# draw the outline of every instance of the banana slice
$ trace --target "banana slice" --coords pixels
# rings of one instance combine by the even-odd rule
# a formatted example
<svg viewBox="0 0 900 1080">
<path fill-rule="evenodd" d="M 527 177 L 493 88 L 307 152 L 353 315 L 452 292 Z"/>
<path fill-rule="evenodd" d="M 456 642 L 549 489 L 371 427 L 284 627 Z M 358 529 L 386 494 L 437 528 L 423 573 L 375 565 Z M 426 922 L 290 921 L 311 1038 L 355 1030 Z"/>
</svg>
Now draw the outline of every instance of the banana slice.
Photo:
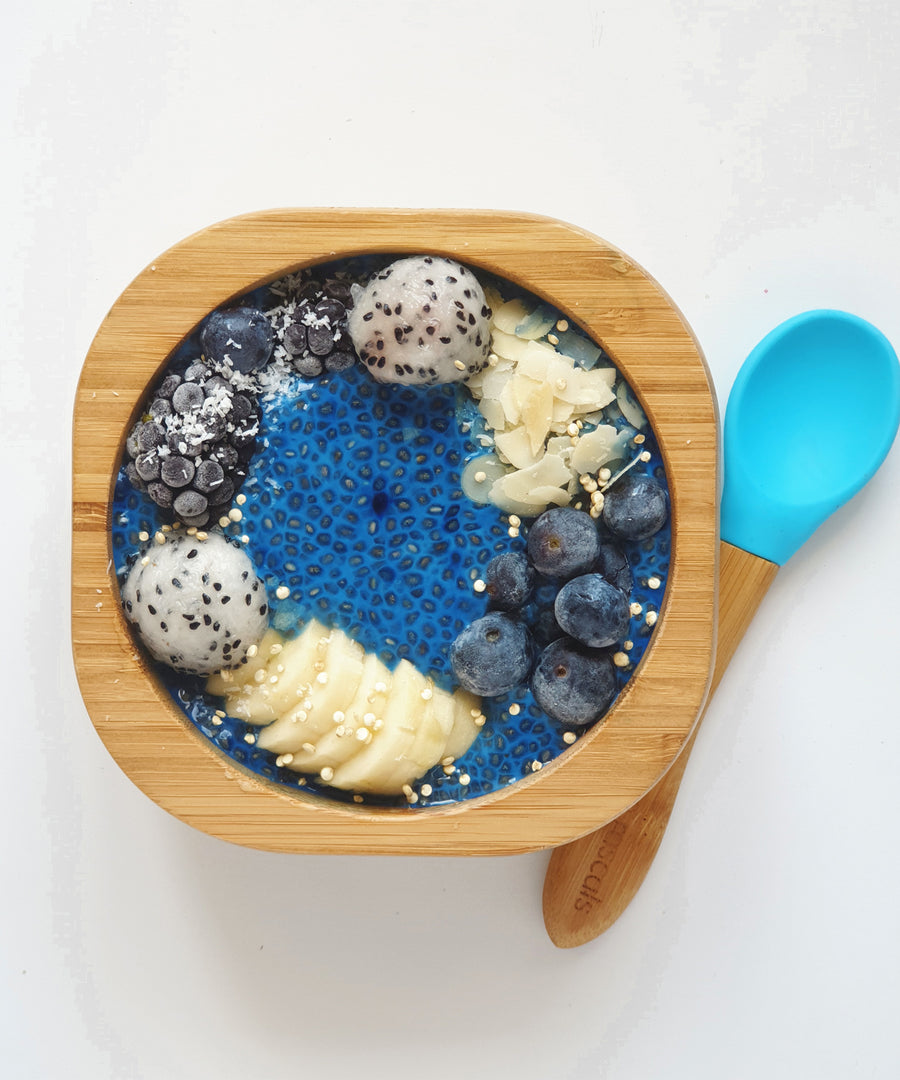
<svg viewBox="0 0 900 1080">
<path fill-rule="evenodd" d="M 416 729 L 416 733 L 412 743 L 406 751 L 400 754 L 393 771 L 384 782 L 385 791 L 399 791 L 426 772 L 436 763 L 441 760 L 446 742 L 446 734 L 437 712 L 432 706 L 433 696 L 423 706 Z"/>
<path fill-rule="evenodd" d="M 284 683 L 286 688 L 283 697 L 293 706 L 258 734 L 257 745 L 278 754 L 297 753 L 307 744 L 314 745 L 335 726 L 334 713 L 344 710 L 355 697 L 362 676 L 364 652 L 359 644 L 339 631 L 333 631 L 324 650 L 316 643 L 309 654 L 315 658 L 309 667 L 290 667 L 290 680 L 287 669 L 279 678 L 279 685 Z M 301 690 L 299 702 L 296 690 Z"/>
<path fill-rule="evenodd" d="M 462 756 L 480 731 L 474 721 L 480 710 L 479 699 L 460 689 L 452 695 L 437 687 L 406 660 L 401 660 L 393 674 L 378 658 L 338 629 L 328 630 L 312 619 L 296 638 L 286 640 L 271 628 L 261 640 L 257 654 L 229 678 L 220 673 L 207 680 L 208 692 L 223 696 L 229 715 L 264 726 L 257 736 L 258 748 L 290 757 L 282 763 L 294 771 L 318 774 L 327 784 L 344 790 L 396 795 L 444 758 Z"/>
<path fill-rule="evenodd" d="M 383 716 L 385 703 L 392 681 L 390 672 L 374 653 L 366 653 L 359 684 L 354 698 L 343 712 L 334 713 L 332 727 L 316 740 L 311 750 L 301 748 L 286 765 L 294 771 L 318 773 L 327 768 L 335 769 L 361 751 L 372 736 L 369 726 L 378 716 Z"/>
<path fill-rule="evenodd" d="M 277 716 L 295 707 L 304 693 L 303 688 L 313 684 L 319 671 L 315 665 L 324 662 L 325 654 L 336 633 L 328 630 L 315 620 L 311 620 L 298 637 L 287 642 L 281 652 L 271 658 L 267 666 L 267 678 L 263 684 L 265 696 Z"/>
<path fill-rule="evenodd" d="M 390 694 L 386 702 L 380 727 L 376 720 L 372 730 L 372 739 L 361 752 L 335 770 L 331 785 L 346 790 L 386 794 L 399 793 L 400 787 L 391 783 L 393 775 L 415 740 L 424 702 L 421 695 L 428 685 L 427 681 L 407 660 L 401 660 L 393 674 Z"/>
<path fill-rule="evenodd" d="M 454 692 L 452 698 L 448 698 L 452 712 L 452 728 L 444 750 L 444 755 L 456 759 L 460 758 L 470 747 L 482 730 L 475 722 L 476 716 L 481 715 L 480 699 L 471 693 L 460 689 Z"/>
<path fill-rule="evenodd" d="M 257 724 L 269 723 L 295 706 L 303 688 L 314 674 L 313 665 L 318 656 L 323 638 L 327 641 L 327 631 L 313 619 L 299 636 L 286 642 L 279 634 L 268 640 L 264 637 L 265 651 L 263 647 L 252 661 L 253 669 L 234 683 L 225 682 L 226 708 L 230 715 Z M 216 693 L 218 676 L 212 676 L 207 685 L 211 693 Z"/>
</svg>

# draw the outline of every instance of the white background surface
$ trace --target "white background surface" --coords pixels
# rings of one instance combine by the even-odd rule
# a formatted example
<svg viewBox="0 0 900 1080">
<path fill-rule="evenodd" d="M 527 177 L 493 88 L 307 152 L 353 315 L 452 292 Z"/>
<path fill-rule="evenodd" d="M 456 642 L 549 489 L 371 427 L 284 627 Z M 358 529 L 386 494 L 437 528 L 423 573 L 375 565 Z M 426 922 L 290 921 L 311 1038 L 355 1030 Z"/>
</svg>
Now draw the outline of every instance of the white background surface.
<svg viewBox="0 0 900 1080">
<path fill-rule="evenodd" d="M 546 213 L 581 225 L 621 247 L 653 274 L 684 312 L 705 351 L 723 404 L 743 356 L 779 320 L 810 307 L 837 306 L 867 317 L 900 344 L 900 75 L 896 0 L 607 0 L 326 3 L 40 0 L 9 9 L 2 70 L 2 473 L 5 497 L 4 748 L 0 1027 L 4 1077 L 154 1080 L 366 1076 L 705 1078 L 894 1077 L 900 1074 L 897 819 L 900 449 L 861 496 L 829 522 L 780 575 L 710 711 L 661 852 L 636 902 L 603 938 L 576 951 L 556 951 L 544 934 L 539 901 L 547 854 L 480 860 L 276 856 L 228 846 L 167 817 L 126 780 L 94 735 L 75 682 L 68 642 L 70 409 L 83 357 L 105 312 L 136 273 L 184 235 L 235 213 L 276 206 L 351 205 L 498 207 Z M 866 437 L 866 416 L 855 415 L 853 359 L 843 380 L 847 415 L 822 416 L 838 439 Z"/>
</svg>

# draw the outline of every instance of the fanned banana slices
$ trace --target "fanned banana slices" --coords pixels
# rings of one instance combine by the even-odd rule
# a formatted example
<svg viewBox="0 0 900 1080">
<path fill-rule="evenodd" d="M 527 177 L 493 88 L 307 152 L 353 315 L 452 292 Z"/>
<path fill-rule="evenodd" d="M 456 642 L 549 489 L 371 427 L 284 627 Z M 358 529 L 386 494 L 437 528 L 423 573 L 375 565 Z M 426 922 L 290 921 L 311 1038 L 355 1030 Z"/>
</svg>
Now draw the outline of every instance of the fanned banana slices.
<svg viewBox="0 0 900 1080">
<path fill-rule="evenodd" d="M 300 773 L 317 774 L 328 785 L 348 791 L 385 795 L 397 795 L 439 762 L 463 755 L 479 733 L 480 699 L 461 689 L 451 694 L 436 686 L 405 659 L 393 671 L 338 629 L 328 630 L 312 619 L 296 638 L 286 640 L 272 628 L 267 631 L 256 652 L 241 668 L 212 675 L 207 683 L 208 693 L 225 698 L 229 715 L 262 727 L 255 744 L 278 755 L 278 763 Z"/>
</svg>

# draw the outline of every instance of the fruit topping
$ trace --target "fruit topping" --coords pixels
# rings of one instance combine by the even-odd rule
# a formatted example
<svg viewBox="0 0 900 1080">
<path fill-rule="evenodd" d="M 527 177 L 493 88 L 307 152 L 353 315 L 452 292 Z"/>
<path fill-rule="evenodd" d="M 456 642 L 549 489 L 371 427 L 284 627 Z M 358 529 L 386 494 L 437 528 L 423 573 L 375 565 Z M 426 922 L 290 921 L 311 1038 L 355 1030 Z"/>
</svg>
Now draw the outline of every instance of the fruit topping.
<svg viewBox="0 0 900 1080">
<path fill-rule="evenodd" d="M 332 278 L 321 281 L 301 276 L 286 293 L 283 304 L 269 313 L 275 328 L 275 335 L 293 369 L 305 378 L 316 377 L 328 372 L 344 371 L 356 362 L 357 356 L 347 328 L 347 310 L 352 301 L 349 282 Z"/>
<path fill-rule="evenodd" d="M 633 588 L 633 576 L 626 556 L 618 545 L 608 542 L 602 542 L 596 569 L 608 582 L 627 596 L 629 596 Z"/>
<path fill-rule="evenodd" d="M 181 533 L 170 533 L 161 545 L 154 542 L 132 566 L 121 592 L 125 614 L 152 656 L 173 669 L 190 674 L 204 674 L 239 665 L 264 634 L 268 621 L 268 602 L 265 588 L 246 553 L 216 533 L 203 540 Z"/>
<path fill-rule="evenodd" d="M 535 578 L 535 571 L 524 554 L 517 552 L 507 552 L 494 557 L 488 564 L 485 571 L 485 591 L 488 595 L 491 607 L 498 610 L 513 612 L 521 608 L 531 596 Z"/>
<path fill-rule="evenodd" d="M 583 644 L 593 648 L 607 647 L 614 644 L 625 636 L 630 620 L 630 610 L 626 596 L 597 573 L 580 576 L 569 581 L 560 590 L 555 600 L 554 611 L 557 622 L 564 631 Z"/>
<path fill-rule="evenodd" d="M 551 505 L 566 506 L 586 480 L 585 474 L 594 474 L 608 462 L 622 458 L 633 428 L 617 428 L 610 420 L 619 415 L 616 385 L 619 375 L 606 353 L 569 328 L 568 322 L 554 317 L 546 305 L 530 306 L 518 297 L 503 303 L 488 290 L 490 303 L 497 305 L 492 321 L 491 351 L 487 368 L 466 380 L 499 457 L 506 469 L 490 478 L 487 497 L 501 509 L 533 517 Z"/>
<path fill-rule="evenodd" d="M 214 311 L 207 319 L 200 334 L 204 355 L 217 370 L 230 368 L 245 374 L 259 369 L 267 364 L 272 355 L 275 338 L 270 322 L 264 313 L 256 308 L 243 306 L 237 308 Z"/>
<path fill-rule="evenodd" d="M 646 417 L 609 356 L 545 302 L 517 295 L 442 256 L 385 259 L 370 256 L 286 276 L 207 318 L 178 350 L 125 441 L 124 474 L 145 499 L 117 487 L 113 540 L 126 555 L 148 537 L 149 498 L 168 521 L 131 567 L 121 591 L 127 617 L 153 657 L 174 670 L 165 685 L 209 738 L 248 767 L 283 783 L 318 784 L 352 793 L 439 802 L 496 789 L 539 767 L 578 738 L 573 730 L 600 720 L 642 656 L 658 614 L 669 549 L 668 517 L 668 493 L 648 464 L 658 449 Z M 243 548 L 198 530 L 209 523 L 236 537 L 272 579 L 272 628 L 265 590 Z M 457 768 L 485 723 L 490 737 Z M 210 675 L 204 696 L 186 676 Z M 252 479 L 232 507 L 256 452 Z M 211 718 L 209 694 L 226 699 Z"/>
<path fill-rule="evenodd" d="M 570 638 L 562 637 L 547 646 L 539 656 L 532 680 L 532 689 L 536 700 L 547 715 L 561 723 L 582 726 L 592 723 L 604 714 L 616 694 L 616 678 L 614 665 L 607 653 L 590 649 Z"/>
<path fill-rule="evenodd" d="M 481 285 L 467 268 L 441 256 L 422 256 L 398 260 L 374 276 L 364 289 L 358 290 L 348 323 L 350 336 L 361 359 L 377 381 L 416 385 L 429 385 L 460 381 L 477 373 L 486 365 L 490 346 L 490 311 Z"/>
<path fill-rule="evenodd" d="M 476 582 L 475 589 L 488 594 L 489 614 L 471 623 L 458 635 L 450 654 L 459 683 L 487 697 L 499 696 L 520 683 L 525 664 L 514 671 L 513 631 L 528 633 L 531 644 L 542 650 L 561 640 L 578 654 L 572 664 L 588 673 L 580 682 L 574 701 L 578 725 L 601 718 L 615 693 L 607 687 L 607 674 L 617 665 L 603 652 L 604 663 L 594 663 L 604 650 L 621 642 L 617 657 L 623 657 L 625 667 L 634 641 L 626 640 L 633 612 L 629 597 L 634 581 L 627 558 L 619 545 L 603 538 L 591 514 L 567 506 L 545 511 L 527 530 L 527 553 L 507 552 L 494 557 L 486 567 L 483 582 Z M 549 699 L 571 692 L 567 674 L 547 668 L 540 677 L 543 694 Z M 569 714 L 559 704 L 551 711 L 539 699 L 535 672 L 531 684 L 532 692 L 549 717 L 565 723 Z M 510 535 L 519 536 L 520 520 L 511 516 Z"/>
<path fill-rule="evenodd" d="M 508 692 L 528 678 L 533 661 L 533 642 L 530 633 L 524 624 L 503 613 L 491 612 L 467 625 L 452 644 L 450 657 L 452 666 L 459 684 L 470 692 L 486 697 L 496 697 Z"/>
<path fill-rule="evenodd" d="M 653 537 L 664 525 L 668 517 L 668 506 L 666 493 L 660 482 L 650 475 L 629 472 L 606 491 L 601 520 L 606 527 L 615 537 L 629 541 L 642 541 Z"/>
<path fill-rule="evenodd" d="M 323 783 L 340 789 L 382 795 L 404 794 L 411 783 L 443 760 L 464 754 L 480 730 L 476 718 L 481 716 L 477 698 L 461 689 L 451 694 L 438 687 L 404 659 L 392 670 L 338 629 L 328 630 L 313 618 L 296 638 L 286 639 L 270 629 L 253 655 L 241 669 L 216 673 L 207 682 L 208 693 L 224 696 L 230 714 L 262 727 L 255 740 L 257 746 L 277 755 L 277 764 L 296 772 L 316 774 Z"/>
<path fill-rule="evenodd" d="M 547 577 L 565 580 L 584 573 L 592 569 L 600 553 L 601 542 L 595 523 L 587 513 L 567 507 L 558 507 L 545 512 L 534 522 L 529 531 L 527 541 L 528 556 L 536 570 Z"/>
<path fill-rule="evenodd" d="M 202 363 L 192 363 L 182 375 L 169 374 L 156 386 L 149 414 L 135 425 L 126 442 L 126 452 L 132 460 L 126 464 L 126 474 L 133 487 L 146 493 L 167 517 L 177 517 L 187 525 L 201 526 L 227 512 L 232 499 L 247 475 L 247 468 L 255 448 L 259 424 L 259 406 L 250 391 L 239 392 L 231 382 Z"/>
</svg>

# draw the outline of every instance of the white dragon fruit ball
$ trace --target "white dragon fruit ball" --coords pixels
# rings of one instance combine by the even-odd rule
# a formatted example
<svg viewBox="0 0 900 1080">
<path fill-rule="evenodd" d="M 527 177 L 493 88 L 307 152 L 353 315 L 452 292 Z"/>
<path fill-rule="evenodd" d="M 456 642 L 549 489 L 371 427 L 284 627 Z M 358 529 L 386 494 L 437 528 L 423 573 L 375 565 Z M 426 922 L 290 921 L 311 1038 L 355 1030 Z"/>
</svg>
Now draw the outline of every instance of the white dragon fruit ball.
<svg viewBox="0 0 900 1080">
<path fill-rule="evenodd" d="M 464 380 L 484 368 L 490 349 L 490 311 L 482 288 L 470 269 L 440 256 L 418 256 L 397 260 L 372 278 L 364 289 L 355 291 L 354 304 L 348 319 L 348 330 L 355 349 L 377 381 L 410 385 L 430 385 Z"/>
<path fill-rule="evenodd" d="M 242 664 L 250 647 L 258 643 L 267 628 L 269 607 L 265 587 L 246 552 L 215 532 L 202 539 L 179 533 L 170 535 L 164 544 L 153 544 L 132 567 L 121 592 L 126 617 L 134 626 L 152 657 L 180 672 L 203 675 Z"/>
</svg>

